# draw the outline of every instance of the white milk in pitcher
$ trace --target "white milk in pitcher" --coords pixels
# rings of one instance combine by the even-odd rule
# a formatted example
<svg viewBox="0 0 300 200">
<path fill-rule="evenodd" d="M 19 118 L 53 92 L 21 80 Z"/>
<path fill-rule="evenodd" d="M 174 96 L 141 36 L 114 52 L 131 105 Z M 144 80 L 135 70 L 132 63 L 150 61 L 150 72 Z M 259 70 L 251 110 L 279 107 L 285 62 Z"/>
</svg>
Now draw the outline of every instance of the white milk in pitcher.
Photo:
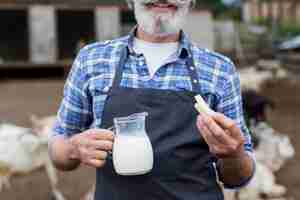
<svg viewBox="0 0 300 200">
<path fill-rule="evenodd" d="M 114 141 L 113 152 L 113 162 L 115 170 L 118 174 L 123 175 L 139 175 L 144 174 L 152 170 L 153 164 L 153 152 L 151 143 L 148 137 L 138 136 L 129 136 L 117 135 Z"/>
</svg>

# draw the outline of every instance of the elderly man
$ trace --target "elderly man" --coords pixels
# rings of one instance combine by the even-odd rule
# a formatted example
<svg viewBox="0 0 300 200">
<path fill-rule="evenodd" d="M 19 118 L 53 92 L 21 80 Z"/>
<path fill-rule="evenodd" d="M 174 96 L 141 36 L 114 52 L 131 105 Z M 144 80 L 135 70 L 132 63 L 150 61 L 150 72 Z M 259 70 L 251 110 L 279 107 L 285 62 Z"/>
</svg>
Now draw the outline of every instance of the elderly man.
<svg viewBox="0 0 300 200">
<path fill-rule="evenodd" d="M 137 25 L 128 36 L 110 41 L 88 45 L 80 51 L 74 63 L 64 88 L 64 97 L 58 112 L 57 122 L 54 128 L 54 134 L 49 145 L 51 157 L 58 169 L 73 170 L 81 163 L 97 168 L 97 176 L 95 200 L 167 200 L 171 199 L 190 200 L 198 199 L 209 200 L 223 200 L 222 190 L 218 183 L 217 178 L 227 187 L 232 188 L 240 187 L 248 183 L 254 172 L 254 161 L 252 157 L 252 144 L 243 117 L 238 75 L 233 64 L 228 58 L 193 45 L 182 30 L 185 19 L 194 2 L 190 0 L 129 0 L 130 7 L 134 9 Z M 107 129 L 112 126 L 114 117 L 128 116 L 140 112 L 148 112 L 147 124 L 146 128 L 154 150 L 154 167 L 150 173 L 137 176 L 122 176 L 115 173 L 112 160 L 108 154 L 113 148 L 114 134 Z M 194 108 L 194 97 L 197 93 L 201 95 L 211 108 L 215 111 L 209 115 L 202 113 L 198 115 Z"/>
</svg>

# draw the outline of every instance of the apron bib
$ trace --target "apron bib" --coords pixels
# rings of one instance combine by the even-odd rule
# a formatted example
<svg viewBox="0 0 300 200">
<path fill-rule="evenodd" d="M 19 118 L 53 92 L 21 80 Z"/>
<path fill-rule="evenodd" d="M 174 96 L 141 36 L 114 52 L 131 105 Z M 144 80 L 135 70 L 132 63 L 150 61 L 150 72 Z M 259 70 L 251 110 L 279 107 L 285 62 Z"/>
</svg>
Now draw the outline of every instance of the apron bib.
<svg viewBox="0 0 300 200">
<path fill-rule="evenodd" d="M 208 146 L 204 140 L 196 127 L 197 113 L 194 107 L 194 97 L 196 93 L 188 91 L 177 91 L 153 89 L 141 88 L 126 88 L 120 86 L 124 66 L 128 56 L 128 49 L 124 47 L 119 65 L 116 70 L 115 78 L 113 84 L 106 100 L 104 109 L 101 128 L 107 128 L 113 126 L 113 118 L 128 116 L 134 113 L 145 112 L 149 114 L 146 119 L 146 130 L 153 146 L 154 156 L 154 163 L 152 171 L 148 174 L 135 176 L 123 176 L 119 175 L 114 171 L 112 159 L 113 158 L 109 157 L 104 167 L 96 170 L 96 187 L 95 200 L 224 200 L 222 191 L 216 181 L 216 177 L 215 170 L 213 166 L 214 157 L 210 154 Z M 198 80 L 192 58 L 187 58 L 186 64 L 191 80 Z M 193 87 L 193 91 L 199 91 L 199 84 L 192 81 Z"/>
</svg>

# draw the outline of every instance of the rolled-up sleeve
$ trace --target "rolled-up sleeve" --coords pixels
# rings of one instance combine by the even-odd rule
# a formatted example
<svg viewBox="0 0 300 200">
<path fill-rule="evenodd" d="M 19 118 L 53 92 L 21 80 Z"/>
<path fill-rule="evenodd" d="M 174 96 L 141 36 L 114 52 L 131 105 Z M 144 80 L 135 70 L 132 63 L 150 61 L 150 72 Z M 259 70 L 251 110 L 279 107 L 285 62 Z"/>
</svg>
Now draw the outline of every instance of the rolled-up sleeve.
<svg viewBox="0 0 300 200">
<path fill-rule="evenodd" d="M 93 120 L 91 100 L 90 96 L 88 92 L 88 76 L 84 69 L 83 60 L 80 52 L 74 62 L 70 71 L 67 79 L 64 86 L 63 94 L 63 98 L 57 113 L 57 119 L 53 131 L 52 137 L 59 136 L 69 137 L 77 133 L 79 133 L 89 128 Z"/>
<path fill-rule="evenodd" d="M 255 159 L 253 153 L 253 147 L 252 143 L 251 136 L 245 122 L 243 110 L 242 100 L 239 76 L 233 64 L 230 67 L 230 72 L 226 81 L 224 85 L 222 97 L 217 107 L 217 111 L 222 113 L 235 121 L 241 130 L 244 135 L 245 141 L 244 147 L 249 156 L 252 158 L 253 163 L 253 167 L 255 170 Z M 255 171 L 254 169 L 252 176 L 244 180 L 240 183 L 236 185 L 227 185 L 224 183 L 224 187 L 234 189 L 242 187 L 248 184 L 251 180 L 254 175 Z"/>
</svg>

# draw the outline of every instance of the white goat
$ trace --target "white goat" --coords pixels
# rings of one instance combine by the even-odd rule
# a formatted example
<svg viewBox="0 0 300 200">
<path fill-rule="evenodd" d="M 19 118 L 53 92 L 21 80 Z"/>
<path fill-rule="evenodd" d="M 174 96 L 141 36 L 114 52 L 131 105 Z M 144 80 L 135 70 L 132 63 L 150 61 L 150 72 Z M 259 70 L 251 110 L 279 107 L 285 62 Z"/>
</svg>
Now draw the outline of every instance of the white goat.
<svg viewBox="0 0 300 200">
<path fill-rule="evenodd" d="M 12 124 L 0 124 L 0 192 L 4 186 L 10 187 L 9 180 L 11 176 L 18 174 L 27 174 L 44 166 L 49 177 L 54 196 L 58 200 L 63 200 L 65 199 L 62 194 L 57 188 L 57 179 L 56 172 L 54 168 L 48 155 L 48 142 L 47 138 L 38 136 L 33 134 L 31 129 L 16 126 Z"/>
<path fill-rule="evenodd" d="M 241 69 L 238 70 L 240 77 L 241 89 L 244 90 L 254 90 L 258 92 L 262 89 L 262 85 L 266 82 L 275 79 L 282 79 L 287 77 L 288 75 L 287 71 L 281 67 L 280 66 L 279 64 L 270 64 L 269 65 L 267 61 L 259 61 L 257 64 L 258 67 L 254 66 L 249 67 Z"/>
<path fill-rule="evenodd" d="M 39 137 L 44 137 L 49 138 L 51 134 L 52 130 L 53 127 L 56 120 L 56 116 L 50 116 L 42 117 L 40 118 L 34 115 L 32 115 L 30 119 L 31 120 L 33 132 L 37 135 L 41 136 Z"/>
<path fill-rule="evenodd" d="M 35 116 L 31 116 L 32 127 L 34 131 L 35 132 L 40 135 L 45 137 L 49 137 L 50 133 L 51 135 L 52 127 L 53 127 L 56 120 L 56 116 L 50 116 L 42 117 L 40 118 Z M 95 186 L 96 185 L 92 186 L 91 187 L 80 199 L 81 200 L 94 200 Z"/>
<path fill-rule="evenodd" d="M 237 194 L 238 200 L 260 200 L 262 195 L 264 195 L 266 200 L 267 199 L 278 198 L 282 198 L 285 194 L 287 190 L 284 186 L 276 184 L 276 179 L 272 171 L 267 167 L 263 164 L 258 161 L 256 167 L 256 173 L 252 180 L 247 187 L 241 189 Z"/>
<path fill-rule="evenodd" d="M 273 172 L 275 172 L 279 170 L 287 160 L 293 157 L 295 153 L 295 150 L 288 136 L 277 132 L 265 122 L 260 122 L 254 126 L 251 126 L 250 128 L 253 134 L 258 138 L 259 142 L 255 152 L 256 159 L 266 166 Z"/>
</svg>

